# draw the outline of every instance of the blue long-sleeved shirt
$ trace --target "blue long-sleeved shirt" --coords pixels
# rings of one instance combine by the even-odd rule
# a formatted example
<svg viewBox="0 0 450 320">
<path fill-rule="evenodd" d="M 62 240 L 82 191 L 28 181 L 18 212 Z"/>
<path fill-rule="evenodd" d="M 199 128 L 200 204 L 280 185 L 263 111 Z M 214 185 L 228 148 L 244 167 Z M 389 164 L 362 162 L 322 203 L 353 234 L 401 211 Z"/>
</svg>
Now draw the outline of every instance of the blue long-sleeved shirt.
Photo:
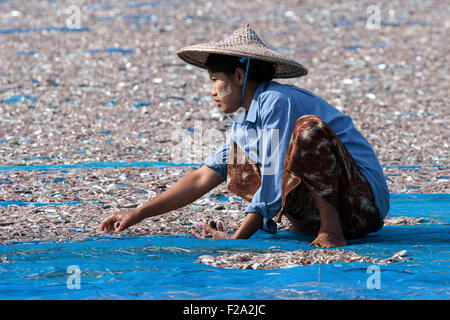
<svg viewBox="0 0 450 320">
<path fill-rule="evenodd" d="M 375 203 L 380 212 L 380 220 L 383 221 L 389 210 L 389 193 L 381 166 L 374 151 L 369 143 L 355 127 L 351 118 L 341 112 L 321 98 L 306 90 L 272 81 L 262 83 L 258 86 L 249 109 L 233 117 L 232 134 L 231 136 L 238 146 L 254 161 L 261 165 L 261 185 L 254 195 L 245 212 L 260 212 L 263 217 L 262 229 L 270 233 L 276 233 L 277 229 L 276 223 L 272 219 L 280 209 L 282 204 L 281 195 L 283 176 L 284 162 L 292 133 L 297 119 L 305 115 L 315 115 L 321 118 L 329 125 L 344 144 L 354 159 L 361 172 L 368 181 L 375 199 Z M 203 164 L 213 169 L 226 181 L 229 146 L 229 140 L 205 159 Z"/>
</svg>

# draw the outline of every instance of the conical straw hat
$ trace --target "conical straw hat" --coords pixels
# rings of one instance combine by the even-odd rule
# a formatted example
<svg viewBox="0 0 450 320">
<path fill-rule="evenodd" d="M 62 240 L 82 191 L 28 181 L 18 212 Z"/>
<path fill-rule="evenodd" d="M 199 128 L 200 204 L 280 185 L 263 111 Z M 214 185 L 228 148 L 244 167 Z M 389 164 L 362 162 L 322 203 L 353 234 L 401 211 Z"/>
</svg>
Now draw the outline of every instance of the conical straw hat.
<svg viewBox="0 0 450 320">
<path fill-rule="evenodd" d="M 273 62 L 276 66 L 275 78 L 292 78 L 305 76 L 308 72 L 304 66 L 297 62 L 268 48 L 253 30 L 248 25 L 238 29 L 229 36 L 220 41 L 211 42 L 203 44 L 198 44 L 185 47 L 177 51 L 177 56 L 186 62 L 201 68 L 206 69 L 205 63 L 209 54 L 217 54 L 230 55 Z"/>
</svg>

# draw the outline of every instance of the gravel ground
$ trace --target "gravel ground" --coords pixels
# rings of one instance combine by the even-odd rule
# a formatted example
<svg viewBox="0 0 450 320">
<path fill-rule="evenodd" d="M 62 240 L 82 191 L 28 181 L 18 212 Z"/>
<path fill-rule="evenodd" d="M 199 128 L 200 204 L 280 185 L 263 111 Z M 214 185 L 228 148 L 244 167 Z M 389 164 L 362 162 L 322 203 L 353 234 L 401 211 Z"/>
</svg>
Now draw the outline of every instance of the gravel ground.
<svg viewBox="0 0 450 320">
<path fill-rule="evenodd" d="M 308 77 L 279 81 L 296 85 L 314 92 L 353 118 L 356 125 L 373 146 L 383 166 L 390 191 L 406 193 L 448 193 L 450 172 L 448 154 L 450 109 L 448 105 L 448 21 L 449 7 L 445 1 L 377 1 L 375 8 L 372 1 L 345 1 L 338 4 L 333 1 L 184 1 L 126 1 L 0 1 L 0 167 L 29 166 L 118 161 L 157 161 L 198 163 L 224 139 L 231 122 L 213 106 L 207 72 L 184 64 L 175 54 L 177 49 L 190 44 L 219 39 L 247 22 L 270 47 L 294 58 L 309 69 Z M 96 230 L 102 219 L 113 212 L 138 206 L 158 194 L 195 167 L 172 167 L 164 170 L 151 168 L 74 169 L 51 171 L 0 170 L 0 201 L 26 201 L 44 203 L 77 201 L 74 205 L 11 205 L 0 208 L 0 244 L 38 240 L 59 241 L 76 241 L 105 234 Z M 160 217 L 149 219 L 126 232 L 134 234 L 171 234 L 187 233 L 206 219 L 221 219 L 231 231 L 243 220 L 244 201 L 234 198 L 221 186 L 192 205 Z M 373 15 L 378 9 L 380 14 L 379 28 L 373 28 Z M 191 142 L 193 148 L 179 148 Z M 290 228 L 284 219 L 281 228 Z M 230 197 L 225 203 L 221 197 Z"/>
</svg>

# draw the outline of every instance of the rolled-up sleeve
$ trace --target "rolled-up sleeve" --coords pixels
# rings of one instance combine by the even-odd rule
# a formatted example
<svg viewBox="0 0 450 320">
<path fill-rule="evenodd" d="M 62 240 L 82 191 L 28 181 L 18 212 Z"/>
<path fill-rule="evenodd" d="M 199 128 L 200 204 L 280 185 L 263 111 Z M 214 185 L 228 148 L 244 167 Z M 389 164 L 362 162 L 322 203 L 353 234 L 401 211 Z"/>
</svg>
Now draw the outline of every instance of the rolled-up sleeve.
<svg viewBox="0 0 450 320">
<path fill-rule="evenodd" d="M 212 169 L 216 171 L 223 180 L 226 181 L 227 175 L 228 154 L 229 150 L 229 143 L 225 143 L 227 144 L 223 144 L 216 149 L 216 151 L 212 152 L 209 156 L 205 158 L 202 164 L 207 166 Z"/>
<path fill-rule="evenodd" d="M 263 217 L 263 223 L 261 229 L 267 232 L 272 234 L 276 234 L 277 230 L 277 224 L 272 220 L 281 207 L 281 193 L 273 195 L 274 201 L 268 202 L 268 197 L 264 193 L 265 189 L 262 184 L 253 197 L 252 202 L 246 207 L 245 213 L 250 213 L 259 212 Z M 265 185 L 269 184 L 266 180 Z"/>
<path fill-rule="evenodd" d="M 282 204 L 282 187 L 284 166 L 284 162 L 292 131 L 289 125 L 289 108 L 285 105 L 290 102 L 286 98 L 282 97 L 278 99 L 273 99 L 265 102 L 260 112 L 260 132 L 258 132 L 258 151 L 261 162 L 261 186 L 254 195 L 251 202 L 247 207 L 245 213 L 256 212 L 262 213 L 263 219 L 263 224 L 261 229 L 270 233 L 275 234 L 277 230 L 277 225 L 272 219 L 280 209 Z"/>
</svg>

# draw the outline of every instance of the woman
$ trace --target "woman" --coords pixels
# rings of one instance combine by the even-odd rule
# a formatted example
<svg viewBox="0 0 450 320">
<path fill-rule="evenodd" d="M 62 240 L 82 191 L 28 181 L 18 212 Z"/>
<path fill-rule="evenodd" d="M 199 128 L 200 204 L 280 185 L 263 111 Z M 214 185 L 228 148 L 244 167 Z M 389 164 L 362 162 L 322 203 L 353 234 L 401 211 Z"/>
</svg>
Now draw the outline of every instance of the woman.
<svg viewBox="0 0 450 320">
<path fill-rule="evenodd" d="M 146 218 L 174 210 L 191 203 L 226 180 L 228 190 L 250 202 L 245 211 L 246 217 L 236 232 L 231 235 L 223 231 L 223 227 L 219 222 L 217 230 L 205 222 L 202 235 L 192 229 L 193 234 L 200 238 L 209 234 L 216 238 L 248 239 L 259 229 L 276 234 L 276 224 L 284 214 L 290 221 L 295 231 L 308 233 L 315 236 L 312 246 L 327 248 L 345 246 L 347 239 L 358 238 L 379 230 L 389 209 L 389 194 L 380 164 L 370 144 L 354 126 L 352 120 L 322 99 L 306 90 L 270 81 L 274 78 L 302 77 L 308 73 L 302 65 L 267 48 L 253 30 L 247 25 L 221 41 L 190 46 L 179 50 L 176 54 L 186 62 L 208 70 L 212 84 L 211 94 L 221 110 L 233 119 L 232 137 L 215 152 L 205 159 L 202 167 L 184 177 L 167 191 L 136 210 L 113 214 L 102 223 L 101 230 L 120 231 Z M 245 111 L 234 115 L 242 107 Z"/>
</svg>

